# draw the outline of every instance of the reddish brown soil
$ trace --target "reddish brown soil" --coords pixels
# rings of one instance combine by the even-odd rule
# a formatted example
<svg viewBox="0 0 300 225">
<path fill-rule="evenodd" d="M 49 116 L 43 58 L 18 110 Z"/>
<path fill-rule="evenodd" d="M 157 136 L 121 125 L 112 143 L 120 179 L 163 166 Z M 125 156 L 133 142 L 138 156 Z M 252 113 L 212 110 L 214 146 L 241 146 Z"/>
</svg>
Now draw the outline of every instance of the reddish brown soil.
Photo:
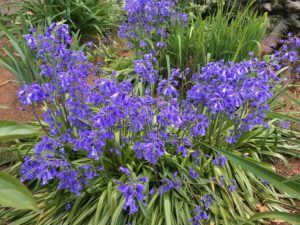
<svg viewBox="0 0 300 225">
<path fill-rule="evenodd" d="M 117 56 L 121 58 L 131 58 L 133 56 L 133 52 L 131 52 L 126 43 L 126 42 L 118 37 L 114 37 L 115 41 L 116 39 L 117 45 Z"/>
<path fill-rule="evenodd" d="M 280 96 L 278 100 L 279 104 L 280 104 L 278 109 L 276 109 L 276 111 L 289 114 L 300 118 L 300 105 L 298 104 L 293 100 L 290 98 L 293 98 L 299 101 L 300 101 L 300 78 L 293 82 L 290 82 L 290 77 L 287 77 L 287 81 L 286 84 L 290 86 L 289 87 L 287 90 L 286 94 L 284 93 Z"/>
<path fill-rule="evenodd" d="M 285 222 L 271 222 L 270 225 L 292 225 L 292 224 Z"/>
<path fill-rule="evenodd" d="M 132 52 L 128 51 L 130 50 L 125 49 L 121 49 L 121 50 L 117 52 L 117 55 L 120 57 L 126 58 L 130 58 L 132 56 Z"/>
<path fill-rule="evenodd" d="M 277 172 L 283 176 L 287 177 L 291 177 L 300 174 L 300 160 L 296 158 L 292 158 L 288 160 L 289 164 L 289 167 L 288 167 L 281 161 L 274 163 L 275 168 Z"/>
<path fill-rule="evenodd" d="M 21 103 L 18 100 L 17 94 L 16 94 L 19 88 L 18 84 L 16 82 L 14 77 L 10 72 L 5 69 L 1 67 L 0 68 L 0 120 L 5 120 L 23 122 L 35 121 L 34 115 L 31 108 L 29 107 L 23 107 Z"/>
</svg>

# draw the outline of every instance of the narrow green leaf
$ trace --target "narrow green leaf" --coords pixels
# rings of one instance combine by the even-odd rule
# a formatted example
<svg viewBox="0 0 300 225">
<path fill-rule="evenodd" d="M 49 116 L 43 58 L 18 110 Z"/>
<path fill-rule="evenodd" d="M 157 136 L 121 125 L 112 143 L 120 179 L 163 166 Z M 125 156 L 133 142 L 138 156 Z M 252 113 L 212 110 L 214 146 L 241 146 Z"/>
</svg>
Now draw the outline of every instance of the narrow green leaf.
<svg viewBox="0 0 300 225">
<path fill-rule="evenodd" d="M 37 210 L 37 205 L 31 194 L 27 188 L 21 183 L 16 179 L 9 175 L 2 172 L 0 172 L 0 204 L 4 206 L 12 207 L 18 209 L 28 209 Z"/>
<path fill-rule="evenodd" d="M 100 216 L 102 208 L 104 208 L 104 202 L 107 198 L 106 199 L 107 195 L 107 190 L 104 190 L 101 195 L 98 202 L 96 212 L 94 219 L 94 224 L 99 224 L 100 218 Z"/>
<path fill-rule="evenodd" d="M 74 219 L 74 215 L 75 215 L 77 211 L 78 213 L 78 207 L 80 206 L 81 202 L 83 199 L 84 198 L 80 197 L 76 199 L 71 211 L 71 212 L 68 213 L 68 216 L 66 221 L 65 224 L 71 224 L 73 219 Z"/>
<path fill-rule="evenodd" d="M 300 119 L 298 118 L 283 114 L 275 112 L 267 112 L 267 115 L 272 118 L 277 118 L 287 120 L 291 122 L 300 123 Z"/>
<path fill-rule="evenodd" d="M 228 158 L 232 163 L 240 165 L 241 167 L 250 171 L 257 176 L 265 180 L 266 180 L 273 185 L 278 189 L 284 192 L 285 192 L 295 198 L 300 199 L 300 183 L 295 181 L 287 182 L 289 183 L 284 183 L 285 180 L 286 182 L 286 178 L 277 174 L 277 173 L 271 171 L 254 162 L 242 157 L 228 151 L 216 148 L 215 147 L 204 144 L 206 146 L 215 151 L 219 152 Z"/>
<path fill-rule="evenodd" d="M 290 178 L 283 182 L 283 183 L 287 183 L 293 181 L 299 181 L 300 179 L 300 174 L 298 175 L 296 175 Z"/>
<path fill-rule="evenodd" d="M 115 210 L 112 217 L 111 221 L 111 225 L 118 225 L 118 221 L 120 218 L 120 216 L 122 212 L 123 206 L 125 202 L 125 199 L 122 199 L 121 201 L 115 209 Z"/>
<path fill-rule="evenodd" d="M 293 97 L 285 92 L 285 93 L 282 94 L 284 95 L 291 100 L 297 105 L 300 105 L 300 100 L 297 99 Z"/>
<path fill-rule="evenodd" d="M 149 218 L 146 212 L 145 206 L 144 206 L 142 201 L 138 201 L 139 208 L 141 211 L 144 217 Z"/>
<path fill-rule="evenodd" d="M 20 138 L 28 137 L 32 136 L 36 136 L 38 134 L 38 130 L 31 126 L 14 122 L 6 121 L 0 121 L 0 142 L 5 142 Z"/>
<path fill-rule="evenodd" d="M 172 225 L 172 221 L 171 217 L 172 213 L 171 210 L 171 206 L 170 199 L 168 194 L 165 194 L 163 198 L 164 204 L 164 214 L 165 212 L 166 225 Z"/>
<path fill-rule="evenodd" d="M 170 77 L 171 71 L 170 60 L 170 56 L 168 55 L 166 55 L 167 66 L 168 74 L 169 79 Z"/>
<path fill-rule="evenodd" d="M 262 213 L 257 213 L 252 216 L 249 220 L 250 221 L 261 219 L 269 218 L 272 219 L 278 219 L 283 220 L 287 222 L 291 223 L 294 225 L 300 225 L 300 214 L 293 214 L 282 212 L 264 212 Z"/>
</svg>

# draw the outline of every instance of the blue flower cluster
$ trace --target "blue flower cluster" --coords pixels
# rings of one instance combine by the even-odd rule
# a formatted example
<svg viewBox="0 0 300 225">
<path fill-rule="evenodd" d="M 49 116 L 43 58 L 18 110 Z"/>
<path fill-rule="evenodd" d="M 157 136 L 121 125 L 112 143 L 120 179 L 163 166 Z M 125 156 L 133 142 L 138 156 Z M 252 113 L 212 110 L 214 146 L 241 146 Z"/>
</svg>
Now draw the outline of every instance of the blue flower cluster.
<svg viewBox="0 0 300 225">
<path fill-rule="evenodd" d="M 134 61 L 134 71 L 139 77 L 143 82 L 148 82 L 151 84 L 158 80 L 158 73 L 154 66 L 156 62 L 156 58 L 150 53 L 143 55 L 143 58 L 138 59 Z"/>
<path fill-rule="evenodd" d="M 162 196 L 165 192 L 166 193 L 173 189 L 180 189 L 181 187 L 181 181 L 177 178 L 178 172 L 175 172 L 173 175 L 172 179 L 166 178 L 163 179 L 162 182 L 163 183 L 161 187 L 160 187 L 158 191 Z"/>
<path fill-rule="evenodd" d="M 189 102 L 188 108 L 196 113 L 195 118 L 198 112 L 205 112 L 203 116 L 207 116 L 212 119 L 218 117 L 222 120 L 229 118 L 233 123 L 233 127 L 229 131 L 228 137 L 226 138 L 227 142 L 234 144 L 243 132 L 251 130 L 254 126 L 263 124 L 265 116 L 265 111 L 269 111 L 268 101 L 272 96 L 271 90 L 277 78 L 275 74 L 275 69 L 272 65 L 254 58 L 237 63 L 226 63 L 222 61 L 209 63 L 200 72 L 193 75 L 193 80 L 194 84 L 191 89 L 187 91 L 187 99 Z M 194 133 L 205 134 L 203 130 L 207 125 L 205 122 L 204 126 L 200 126 Z"/>
<path fill-rule="evenodd" d="M 125 199 L 124 210 L 128 210 L 128 214 L 131 215 L 137 212 L 139 208 L 138 207 L 138 202 L 142 202 L 145 201 L 144 190 L 144 185 L 143 183 L 148 181 L 148 178 L 144 177 L 143 177 L 136 181 L 132 178 L 131 174 L 128 168 L 121 167 L 120 170 L 123 173 L 128 177 L 130 181 L 125 184 L 117 180 L 115 182 L 119 184 L 119 186 L 118 190 L 121 192 Z"/>
<path fill-rule="evenodd" d="M 189 220 L 194 225 L 201 225 L 201 221 L 209 219 L 208 218 L 208 216 L 207 211 L 210 207 L 212 204 L 214 200 L 212 195 L 210 194 L 209 194 L 202 197 L 200 206 L 197 207 L 194 211 L 195 216 Z"/>
<path fill-rule="evenodd" d="M 119 32 L 120 37 L 128 41 L 128 46 L 136 51 L 138 58 L 134 63 L 134 71 L 139 76 L 139 80 L 145 83 L 142 85 L 153 84 L 158 78 L 158 71 L 154 68 L 157 60 L 156 57 L 160 50 L 166 46 L 166 41 L 169 35 L 169 27 L 179 23 L 183 25 L 187 25 L 188 16 L 184 13 L 181 12 L 178 6 L 178 0 L 125 0 L 124 10 L 127 12 L 127 20 L 120 25 Z"/>
<path fill-rule="evenodd" d="M 287 39 L 285 40 L 281 40 L 280 43 L 281 46 L 279 50 L 278 50 L 274 53 L 274 57 L 277 62 L 280 62 L 282 68 L 283 67 L 288 66 L 290 71 L 292 74 L 296 74 L 295 79 L 299 79 L 300 69 L 299 46 L 300 48 L 300 38 L 289 33 Z"/>
<path fill-rule="evenodd" d="M 181 12 L 176 5 L 178 0 L 125 0 L 125 4 L 124 8 L 127 13 L 127 21 L 121 24 L 119 31 L 119 35 L 120 37 L 128 40 L 128 44 L 130 48 L 137 47 L 144 49 L 162 49 L 165 45 L 164 39 L 168 36 L 168 25 L 174 24 L 180 22 L 187 23 L 187 15 Z"/>
<path fill-rule="evenodd" d="M 117 82 L 113 76 L 96 78 L 97 69 L 88 62 L 84 53 L 70 50 L 71 37 L 69 35 L 67 26 L 54 24 L 42 35 L 34 31 L 25 37 L 30 48 L 36 51 L 37 57 L 41 62 L 41 76 L 45 77 L 45 82 L 41 84 L 24 85 L 19 92 L 20 101 L 25 105 L 32 105 L 44 103 L 46 109 L 43 118 L 48 125 L 46 134 L 35 147 L 33 157 L 26 156 L 22 169 L 22 180 L 41 180 L 43 184 L 55 181 L 58 189 L 66 189 L 78 195 L 89 185 L 89 181 L 101 175 L 103 170 L 110 169 L 126 175 L 130 182 L 118 182 L 120 191 L 125 199 L 124 209 L 132 214 L 138 211 L 138 201 L 145 201 L 145 184 L 148 178 L 133 179 L 128 168 L 119 167 L 128 163 L 128 158 L 137 164 L 158 167 L 165 158 L 171 156 L 182 158 L 189 162 L 187 176 L 196 181 L 201 177 L 196 167 L 201 163 L 201 157 L 212 152 L 200 145 L 212 137 L 210 131 L 217 120 L 221 122 L 218 129 L 221 130 L 226 121 L 227 136 L 220 131 L 217 140 L 234 143 L 242 133 L 264 122 L 265 112 L 268 108 L 267 101 L 272 96 L 271 89 L 276 79 L 274 66 L 256 58 L 238 63 L 217 62 L 208 64 L 198 73 L 193 75 L 192 83 L 186 93 L 180 93 L 178 86 L 185 80 L 190 70 L 182 71 L 175 69 L 171 71 L 170 78 L 158 81 L 158 73 L 154 72 L 152 55 L 147 55 L 135 64 L 135 73 L 143 80 L 157 85 L 156 96 L 144 95 L 140 96 L 136 95 L 130 81 Z M 180 172 L 174 173 L 172 178 L 164 177 L 158 172 L 153 170 L 159 178 L 156 182 L 152 182 L 150 188 L 163 194 L 171 190 L 181 188 L 183 176 Z M 198 215 L 195 221 L 207 218 L 206 211 L 212 203 L 212 197 L 205 196 L 202 200 L 204 205 L 197 211 Z M 211 154 L 211 166 L 224 166 L 227 159 L 220 155 Z M 87 159 L 83 165 L 77 166 L 71 161 L 77 157 Z M 104 156 L 116 161 L 107 167 L 103 162 Z M 139 8 L 140 2 L 147 6 L 148 1 L 134 1 Z M 232 182 L 229 189 L 232 193 L 237 187 Z M 88 77 L 93 77 L 95 82 L 88 82 Z M 160 11 L 165 8 L 160 6 Z M 133 3 L 127 2 L 133 7 Z"/>
</svg>

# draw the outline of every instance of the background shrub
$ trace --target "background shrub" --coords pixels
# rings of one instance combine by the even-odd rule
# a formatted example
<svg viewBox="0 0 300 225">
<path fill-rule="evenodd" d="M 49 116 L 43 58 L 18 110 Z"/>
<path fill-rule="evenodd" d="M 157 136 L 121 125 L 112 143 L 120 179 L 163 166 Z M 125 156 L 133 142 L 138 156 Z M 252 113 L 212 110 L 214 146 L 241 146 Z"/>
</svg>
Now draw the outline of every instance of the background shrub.
<svg viewBox="0 0 300 225">
<path fill-rule="evenodd" d="M 34 27 L 41 25 L 45 27 L 49 25 L 53 22 L 65 21 L 70 27 L 73 32 L 80 31 L 80 34 L 86 37 L 99 34 L 102 35 L 108 35 L 109 32 L 117 29 L 118 23 L 121 19 L 120 6 L 115 0 L 38 0 L 36 1 L 26 0 L 21 2 L 21 7 L 17 14 L 28 15 L 31 22 Z"/>
</svg>

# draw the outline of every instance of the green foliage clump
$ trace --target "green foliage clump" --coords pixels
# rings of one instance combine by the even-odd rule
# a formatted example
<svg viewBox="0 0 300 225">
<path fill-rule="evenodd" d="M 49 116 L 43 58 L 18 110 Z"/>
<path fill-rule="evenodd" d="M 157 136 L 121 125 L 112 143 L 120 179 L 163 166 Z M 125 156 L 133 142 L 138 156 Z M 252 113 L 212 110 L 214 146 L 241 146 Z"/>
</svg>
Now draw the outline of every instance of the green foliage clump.
<svg viewBox="0 0 300 225">
<path fill-rule="evenodd" d="M 243 59 L 248 58 L 248 53 L 251 52 L 258 53 L 259 49 L 259 44 L 265 34 L 268 24 L 268 20 L 267 15 L 261 16 L 251 9 L 250 5 L 242 11 L 234 11 L 233 8 L 227 7 L 223 5 L 219 5 L 216 12 L 211 14 L 208 16 L 189 14 L 190 18 L 189 23 L 186 27 L 182 26 L 176 26 L 172 28 L 170 37 L 165 51 L 161 58 L 164 62 L 166 54 L 170 56 L 172 67 L 178 67 L 183 69 L 188 67 L 192 69 L 192 71 L 197 71 L 201 65 L 202 66 L 211 61 L 223 60 L 228 61 L 240 61 Z"/>
<path fill-rule="evenodd" d="M 109 32 L 117 29 L 118 23 L 122 17 L 119 15 L 121 14 L 120 5 L 117 1 L 113 0 L 38 0 L 36 1 L 26 0 L 21 3 L 20 8 L 15 14 L 16 15 L 22 14 L 28 16 L 29 19 L 34 27 L 41 25 L 44 27 L 48 26 L 52 22 L 56 22 L 63 21 L 70 26 L 71 30 L 74 32 L 80 31 L 80 34 L 86 37 L 99 34 L 101 35 L 105 35 Z"/>
</svg>

